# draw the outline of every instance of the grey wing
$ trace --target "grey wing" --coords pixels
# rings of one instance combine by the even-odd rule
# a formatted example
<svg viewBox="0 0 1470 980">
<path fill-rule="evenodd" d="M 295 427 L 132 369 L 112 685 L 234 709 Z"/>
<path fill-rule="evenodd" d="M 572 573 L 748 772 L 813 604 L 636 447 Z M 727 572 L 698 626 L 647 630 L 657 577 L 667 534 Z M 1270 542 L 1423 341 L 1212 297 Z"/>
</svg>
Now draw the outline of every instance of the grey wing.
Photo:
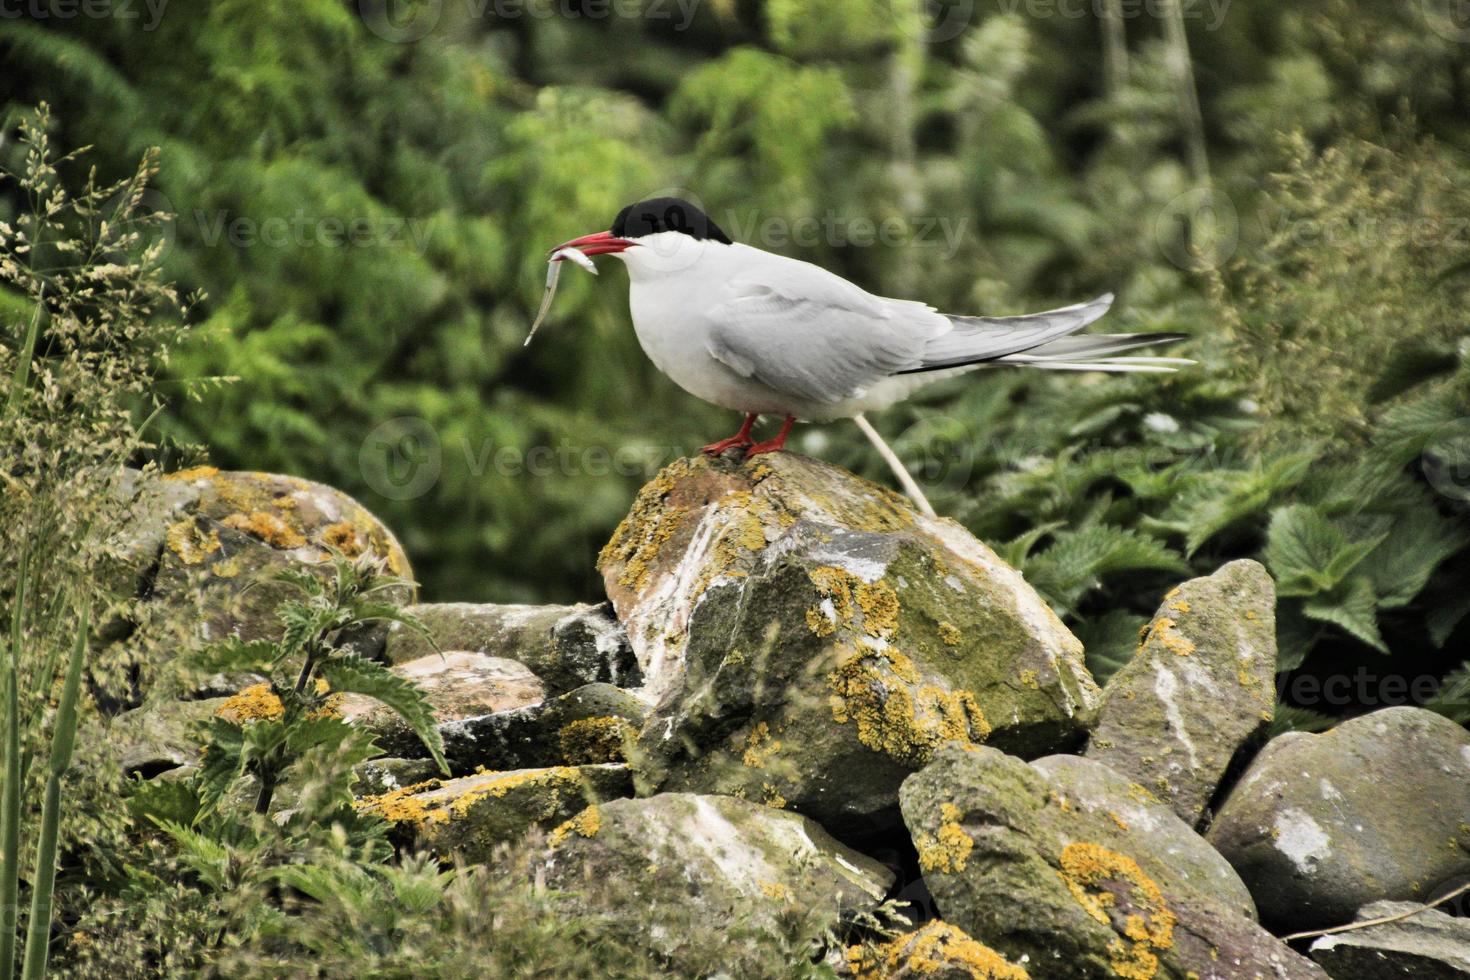
<svg viewBox="0 0 1470 980">
<path fill-rule="evenodd" d="M 835 403 L 860 395 L 879 380 L 922 366 L 925 344 L 951 327 L 945 318 L 923 304 L 871 296 L 837 276 L 825 275 L 785 284 L 767 282 L 735 284 L 735 296 L 712 312 L 707 344 L 710 355 L 737 373 L 783 393 L 823 403 Z"/>
<path fill-rule="evenodd" d="M 1029 315 L 998 317 L 970 316 L 946 316 L 954 328 L 930 341 L 925 348 L 919 365 L 905 369 L 906 372 L 929 371 L 989 361 L 1059 342 L 1059 338 L 1078 331 L 1106 313 L 1113 300 L 1112 294 L 1105 294 L 1089 302 Z"/>
</svg>

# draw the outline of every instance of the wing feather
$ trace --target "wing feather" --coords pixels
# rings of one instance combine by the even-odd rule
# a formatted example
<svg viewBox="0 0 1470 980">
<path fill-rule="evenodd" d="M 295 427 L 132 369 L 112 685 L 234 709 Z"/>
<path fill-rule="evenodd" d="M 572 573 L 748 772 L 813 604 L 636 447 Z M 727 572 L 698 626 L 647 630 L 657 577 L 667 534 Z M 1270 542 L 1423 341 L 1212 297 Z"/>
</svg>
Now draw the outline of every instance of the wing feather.
<svg viewBox="0 0 1470 980">
<path fill-rule="evenodd" d="M 878 381 L 921 365 L 926 343 L 951 328 L 947 320 L 922 303 L 875 297 L 841 278 L 806 263 L 792 262 L 796 270 L 777 268 L 779 274 L 754 282 L 731 283 L 731 297 L 712 311 L 706 346 L 711 356 L 739 374 L 786 394 L 825 403 L 835 403 L 860 395 Z"/>
</svg>

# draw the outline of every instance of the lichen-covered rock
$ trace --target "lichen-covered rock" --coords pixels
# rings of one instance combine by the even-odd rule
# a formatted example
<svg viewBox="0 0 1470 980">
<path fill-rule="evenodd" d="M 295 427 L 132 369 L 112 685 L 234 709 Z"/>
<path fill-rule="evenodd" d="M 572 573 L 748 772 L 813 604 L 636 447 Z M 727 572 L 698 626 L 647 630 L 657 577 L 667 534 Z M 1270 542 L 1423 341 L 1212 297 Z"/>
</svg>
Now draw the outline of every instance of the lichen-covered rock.
<svg viewBox="0 0 1470 980">
<path fill-rule="evenodd" d="M 1082 663 L 1081 646 L 1018 573 L 955 523 L 922 517 L 902 498 L 822 462 L 782 453 L 744 463 L 706 458 L 677 461 L 646 486 L 599 560 L 604 580 L 644 671 L 647 690 L 661 699 L 642 736 L 635 762 L 645 789 L 725 792 L 764 802 L 783 801 L 835 828 L 892 808 L 903 776 L 926 763 L 935 747 L 946 740 L 986 741 L 1018 753 L 1041 754 L 1081 738 L 1084 714 L 1095 705 L 1096 688 Z"/>
<path fill-rule="evenodd" d="M 432 779 L 357 800 L 358 809 L 387 819 L 416 844 L 446 858 L 454 855 L 467 862 L 490 861 L 497 846 L 517 840 L 534 826 L 548 832 L 590 805 L 631 794 L 631 779 L 624 765 L 594 765 L 480 773 L 449 780 Z"/>
<path fill-rule="evenodd" d="M 1191 580 L 1170 591 L 1143 636 L 1136 656 L 1105 685 L 1097 724 L 1085 754 L 1146 787 L 1191 825 L 1198 823 L 1238 749 L 1265 730 L 1273 716 L 1276 655 L 1273 583 L 1263 567 L 1252 560 L 1229 562 L 1211 576 Z"/>
<path fill-rule="evenodd" d="M 405 610 L 426 626 L 438 649 L 469 651 L 518 661 L 531 669 L 543 682 L 549 695 L 559 694 L 589 683 L 602 682 L 631 687 L 639 682 L 637 667 L 621 626 L 609 614 L 605 605 L 538 606 L 461 603 L 435 603 L 412 606 Z M 388 635 L 386 654 L 390 662 L 401 663 L 421 658 L 433 652 L 434 645 L 413 630 L 394 624 Z"/>
<path fill-rule="evenodd" d="M 1227 861 L 1173 811 L 1136 781 L 1131 781 L 1098 762 L 1077 756 L 1057 755 L 1034 761 L 1031 765 L 1048 780 L 1052 801 L 1060 812 L 1052 814 L 1059 832 L 1066 836 L 1098 842 L 1110 848 L 1137 854 L 1141 867 L 1168 891 L 1191 889 L 1199 895 L 1253 920 L 1257 914 L 1249 891 Z"/>
<path fill-rule="evenodd" d="M 409 759 L 384 757 L 370 760 L 357 764 L 353 770 L 356 779 L 352 792 L 361 797 L 382 795 L 408 786 L 425 783 L 440 776 L 437 764 L 432 759 Z"/>
<path fill-rule="evenodd" d="M 447 757 L 455 771 L 466 771 L 477 766 L 504 769 L 625 761 L 626 749 L 644 723 L 648 709 L 645 701 L 624 690 L 605 683 L 588 684 L 538 704 L 454 720 L 439 726 Z M 419 755 L 421 749 L 405 749 L 410 755 Z"/>
<path fill-rule="evenodd" d="M 235 635 L 245 639 L 276 639 L 282 630 L 275 609 L 287 592 L 282 586 L 259 581 L 264 575 L 290 566 L 325 570 L 329 546 L 352 558 L 367 551 L 383 558 L 394 575 L 412 577 L 407 557 L 391 532 L 358 502 L 333 488 L 294 477 L 200 467 L 168 475 L 139 490 L 143 494 L 156 494 L 162 503 L 150 513 L 167 516 L 158 542 L 157 528 L 145 521 L 138 529 L 139 554 L 157 548 L 148 605 L 164 616 L 203 613 L 196 627 L 206 640 Z M 381 646 L 382 632 L 363 638 L 364 653 Z M 405 589 L 393 598 L 405 602 L 409 596 Z"/>
<path fill-rule="evenodd" d="M 538 677 L 518 662 L 466 651 L 450 651 L 443 654 L 434 653 L 393 666 L 393 672 L 417 684 L 429 703 L 437 723 L 443 725 L 496 712 L 504 712 L 541 704 L 545 690 Z M 348 694 L 338 701 L 337 708 L 345 719 L 371 732 L 387 753 L 417 755 L 423 750 L 419 739 L 398 714 L 377 700 L 364 695 Z"/>
<path fill-rule="evenodd" d="M 1289 931 L 1326 927 L 1348 921 L 1359 907 L 1379 899 L 1420 900 L 1451 876 L 1470 874 L 1470 732 L 1441 716 L 1419 708 L 1395 707 L 1354 718 L 1323 734 L 1289 733 L 1268 743 L 1227 798 L 1208 833 L 1209 840 L 1230 861 L 1250 889 L 1264 922 Z"/>
<path fill-rule="evenodd" d="M 974 939 L 955 926 L 939 920 L 933 920 L 920 928 L 898 936 L 876 947 L 853 947 L 848 950 L 843 976 L 859 980 L 1029 980 L 1030 975 L 1023 966 L 1011 963 L 1000 954 Z"/>
<path fill-rule="evenodd" d="M 1118 821 L 1092 810 L 1081 791 L 1068 792 L 1066 783 L 1093 786 L 1092 774 L 1077 780 L 1074 773 L 1098 765 L 1082 761 L 1074 772 L 1052 763 L 1037 768 L 990 748 L 954 745 L 943 748 L 929 766 L 906 780 L 901 793 L 903 815 L 917 846 L 925 880 L 944 919 L 1024 966 L 1035 980 L 1089 980 L 1115 977 L 1232 980 L 1242 977 L 1323 978 L 1321 970 L 1286 947 L 1247 917 L 1201 893 L 1214 876 L 1181 870 L 1167 854 L 1154 851 L 1153 840 L 1180 841 L 1189 831 L 1166 808 L 1155 803 L 1145 816 L 1133 810 L 1133 824 L 1118 807 Z M 1148 817 L 1174 826 L 1173 833 L 1150 834 Z"/>
<path fill-rule="evenodd" d="M 798 942 L 816 939 L 844 914 L 876 907 L 893 879 L 886 867 L 838 843 L 810 819 L 728 797 L 664 794 L 643 799 L 615 801 L 586 810 L 551 833 L 545 865 L 547 885 L 572 894 L 583 909 L 598 915 L 633 942 L 668 958 L 671 972 L 683 976 L 785 976 L 791 962 L 771 938 L 780 934 Z"/>
<path fill-rule="evenodd" d="M 1451 916 L 1437 910 L 1424 911 L 1418 903 L 1383 901 L 1374 903 L 1359 910 L 1356 922 L 1414 914 L 1395 921 L 1319 938 L 1310 946 L 1310 955 L 1337 980 L 1470 980 L 1470 920 Z"/>
</svg>

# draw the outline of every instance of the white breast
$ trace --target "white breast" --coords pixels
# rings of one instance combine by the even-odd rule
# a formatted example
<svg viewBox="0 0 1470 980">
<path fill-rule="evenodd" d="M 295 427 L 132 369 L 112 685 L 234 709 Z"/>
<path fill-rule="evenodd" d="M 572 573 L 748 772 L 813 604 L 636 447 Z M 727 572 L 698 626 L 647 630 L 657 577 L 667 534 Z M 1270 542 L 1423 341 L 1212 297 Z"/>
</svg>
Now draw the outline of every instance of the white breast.
<svg viewBox="0 0 1470 980">
<path fill-rule="evenodd" d="M 739 262 L 733 248 L 716 244 L 709 248 L 681 234 L 664 233 L 643 238 L 645 244 L 620 254 L 630 270 L 630 311 L 639 344 L 655 366 L 684 390 L 705 401 L 740 412 L 801 415 L 809 406 L 736 373 L 709 354 L 709 323 L 699 312 L 724 302 L 727 283 L 737 270 L 730 266 Z"/>
</svg>

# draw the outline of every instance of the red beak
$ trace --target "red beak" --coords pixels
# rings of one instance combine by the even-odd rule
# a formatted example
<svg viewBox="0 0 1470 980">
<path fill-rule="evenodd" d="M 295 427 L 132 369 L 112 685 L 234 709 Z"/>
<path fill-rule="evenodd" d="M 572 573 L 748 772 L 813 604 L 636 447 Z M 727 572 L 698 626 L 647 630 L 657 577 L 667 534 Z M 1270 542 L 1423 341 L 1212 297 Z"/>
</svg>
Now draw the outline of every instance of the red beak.
<svg viewBox="0 0 1470 980">
<path fill-rule="evenodd" d="M 583 236 L 566 242 L 551 251 L 555 252 L 567 248 L 576 248 L 589 256 L 617 253 L 639 244 L 633 240 L 616 237 L 608 230 Z M 562 261 L 560 258 L 552 261 Z"/>
</svg>

